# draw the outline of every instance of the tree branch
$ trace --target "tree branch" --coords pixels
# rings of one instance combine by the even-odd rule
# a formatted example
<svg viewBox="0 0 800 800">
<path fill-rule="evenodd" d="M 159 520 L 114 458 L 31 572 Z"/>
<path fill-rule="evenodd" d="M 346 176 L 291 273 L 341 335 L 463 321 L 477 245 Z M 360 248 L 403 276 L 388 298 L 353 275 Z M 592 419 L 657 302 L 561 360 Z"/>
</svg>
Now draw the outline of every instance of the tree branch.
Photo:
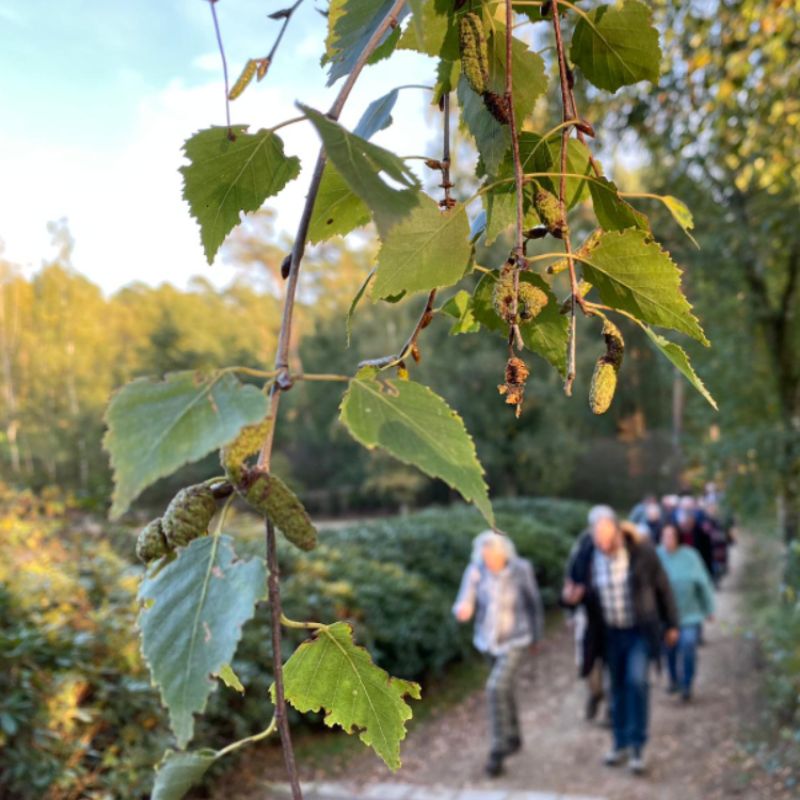
<svg viewBox="0 0 800 800">
<path fill-rule="evenodd" d="M 294 800 L 303 800 L 291 739 L 290 728 L 286 714 L 283 680 L 283 669 L 281 647 L 281 621 L 283 616 L 280 592 L 280 576 L 276 550 L 276 540 L 274 526 L 267 517 L 266 522 L 266 544 L 268 575 L 268 592 L 270 605 L 273 658 L 273 670 L 275 681 L 275 719 L 279 730 L 286 767 Z"/>
<path fill-rule="evenodd" d="M 568 226 L 565 225 L 563 237 L 570 278 L 571 287 L 567 374 L 565 380 L 564 389 L 567 396 L 571 396 L 576 373 L 576 330 L 577 306 L 583 302 L 579 291 Z M 562 117 L 564 122 L 576 117 L 571 101 L 572 94 L 568 76 L 569 71 L 567 65 L 561 31 L 558 0 L 552 0 L 552 17 L 557 51 L 562 104 Z M 569 133 L 571 126 L 565 125 L 562 130 L 561 143 L 561 157 L 559 191 L 559 202 L 562 216 L 566 220 L 567 214 L 566 191 L 566 180 Z"/>
<path fill-rule="evenodd" d="M 293 246 L 275 362 L 275 367 L 279 374 L 270 394 L 270 415 L 276 421 L 281 392 L 290 388 L 292 384 L 288 372 L 288 357 L 295 300 L 301 263 L 305 250 L 311 218 L 319 189 L 326 160 L 324 148 L 320 149 Z M 396 0 L 382 22 L 373 33 L 343 85 L 328 114 L 329 119 L 337 120 L 363 68 L 387 31 L 397 25 L 397 19 L 407 0 Z M 275 427 L 274 423 L 259 455 L 258 467 L 269 472 Z"/>
</svg>

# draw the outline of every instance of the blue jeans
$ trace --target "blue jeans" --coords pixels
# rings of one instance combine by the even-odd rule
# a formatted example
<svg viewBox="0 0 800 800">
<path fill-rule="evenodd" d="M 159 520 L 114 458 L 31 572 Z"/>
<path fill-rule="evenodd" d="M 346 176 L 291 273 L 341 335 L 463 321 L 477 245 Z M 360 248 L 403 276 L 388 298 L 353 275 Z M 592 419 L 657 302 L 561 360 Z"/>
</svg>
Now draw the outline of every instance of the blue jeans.
<svg viewBox="0 0 800 800">
<path fill-rule="evenodd" d="M 675 647 L 667 648 L 667 658 L 670 680 L 673 686 L 678 686 L 683 692 L 687 693 L 691 691 L 696 669 L 696 653 L 700 630 L 700 626 L 696 624 L 681 626 L 679 640 Z"/>
<path fill-rule="evenodd" d="M 614 745 L 618 750 L 629 747 L 640 750 L 647 741 L 649 690 L 648 680 L 649 658 L 649 648 L 647 639 L 643 633 L 637 629 L 607 628 L 606 633 L 606 661 L 609 670 L 611 686 L 611 710 Z"/>
</svg>

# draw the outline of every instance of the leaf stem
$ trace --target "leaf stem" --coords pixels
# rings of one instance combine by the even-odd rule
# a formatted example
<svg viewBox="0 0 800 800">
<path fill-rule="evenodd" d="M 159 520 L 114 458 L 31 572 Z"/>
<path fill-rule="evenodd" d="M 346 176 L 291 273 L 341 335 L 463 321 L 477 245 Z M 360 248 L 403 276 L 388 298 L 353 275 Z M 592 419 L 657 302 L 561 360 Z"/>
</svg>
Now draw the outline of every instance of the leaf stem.
<svg viewBox="0 0 800 800">
<path fill-rule="evenodd" d="M 249 744 L 256 743 L 267 738 L 277 730 L 277 719 L 274 714 L 267 728 L 260 732 L 232 743 L 216 752 L 215 759 L 219 759 Z"/>
<path fill-rule="evenodd" d="M 316 630 L 323 629 L 329 627 L 328 625 L 322 623 L 312 622 L 305 622 L 293 620 L 289 618 L 284 614 L 282 613 L 280 618 L 281 624 L 285 627 L 293 629 Z"/>
<path fill-rule="evenodd" d="M 209 0 L 210 7 L 216 38 L 221 58 L 223 70 L 225 98 L 225 102 L 226 122 L 228 130 L 228 138 L 233 140 L 234 136 L 232 130 L 230 114 L 229 87 L 229 83 L 227 61 L 226 57 L 215 7 L 218 0 Z"/>
</svg>

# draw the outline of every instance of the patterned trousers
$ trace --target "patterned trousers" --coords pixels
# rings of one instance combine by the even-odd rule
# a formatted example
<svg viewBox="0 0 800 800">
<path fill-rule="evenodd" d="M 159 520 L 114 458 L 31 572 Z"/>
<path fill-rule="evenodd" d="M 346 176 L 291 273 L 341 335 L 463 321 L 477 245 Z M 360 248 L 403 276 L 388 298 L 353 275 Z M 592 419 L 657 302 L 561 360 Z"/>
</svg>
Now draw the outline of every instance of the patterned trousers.
<svg viewBox="0 0 800 800">
<path fill-rule="evenodd" d="M 501 754 L 507 751 L 511 742 L 520 736 L 518 719 L 514 689 L 517 672 L 527 648 L 516 647 L 501 655 L 490 657 L 491 670 L 487 684 L 487 696 L 491 735 L 491 752 Z"/>
</svg>

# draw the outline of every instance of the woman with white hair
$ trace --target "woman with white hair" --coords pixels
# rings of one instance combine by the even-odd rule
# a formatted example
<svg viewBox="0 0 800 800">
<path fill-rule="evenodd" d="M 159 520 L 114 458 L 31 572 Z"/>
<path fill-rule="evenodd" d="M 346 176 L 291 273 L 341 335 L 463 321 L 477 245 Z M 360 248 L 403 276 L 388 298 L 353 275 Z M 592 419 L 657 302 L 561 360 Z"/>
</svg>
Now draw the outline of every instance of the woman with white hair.
<svg viewBox="0 0 800 800">
<path fill-rule="evenodd" d="M 539 590 L 531 563 L 519 557 L 511 540 L 501 532 L 487 529 L 474 539 L 471 560 L 464 573 L 458 596 L 453 607 L 454 616 L 462 623 L 475 617 L 473 641 L 476 648 L 487 656 L 492 667 L 487 684 L 488 705 L 491 728 L 491 746 L 485 772 L 493 778 L 502 772 L 503 759 L 522 748 L 514 691 L 515 677 L 527 648 L 541 639 L 543 628 L 543 610 Z"/>
</svg>

